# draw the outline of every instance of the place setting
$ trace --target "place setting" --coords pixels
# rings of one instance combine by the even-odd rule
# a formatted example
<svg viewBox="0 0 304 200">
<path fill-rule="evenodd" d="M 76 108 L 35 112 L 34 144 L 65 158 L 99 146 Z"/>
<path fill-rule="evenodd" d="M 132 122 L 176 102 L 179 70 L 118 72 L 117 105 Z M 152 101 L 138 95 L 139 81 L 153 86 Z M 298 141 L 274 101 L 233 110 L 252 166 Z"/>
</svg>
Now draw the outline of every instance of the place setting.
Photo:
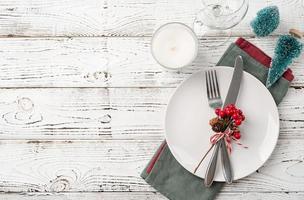
<svg viewBox="0 0 304 200">
<path fill-rule="evenodd" d="M 176 91 L 168 104 L 165 125 L 166 139 L 170 149 L 176 160 L 184 166 L 189 171 L 202 178 L 207 178 L 209 175 L 206 170 L 213 174 L 214 172 L 214 180 L 231 182 L 246 176 L 254 172 L 267 160 L 274 148 L 278 137 L 279 129 L 279 118 L 276 105 L 269 91 L 265 88 L 261 82 L 251 75 L 243 71 L 243 65 L 242 56 L 236 58 L 234 70 L 223 66 L 219 66 L 214 70 L 206 70 L 195 74 L 185 81 Z M 203 162 L 200 161 L 209 150 L 210 146 L 214 146 L 213 155 L 211 152 L 207 154 Z M 218 167 L 216 164 L 218 152 L 219 150 L 221 155 Z M 212 160 L 214 158 L 214 163 L 209 163 L 204 161 Z M 232 156 L 229 160 L 228 150 Z M 231 169 L 226 170 L 225 164 Z M 232 177 L 232 168 L 235 169 Z M 209 186 L 210 182 L 205 184 Z"/>
<path fill-rule="evenodd" d="M 170 199 L 214 199 L 225 184 L 237 183 L 241 179 L 255 173 L 271 156 L 276 146 L 278 140 L 280 127 L 280 118 L 277 106 L 283 99 L 288 90 L 290 83 L 294 78 L 291 68 L 292 64 L 301 54 L 303 47 L 303 32 L 289 26 L 288 34 L 280 35 L 274 45 L 273 57 L 269 56 L 260 48 L 247 39 L 240 37 L 230 44 L 215 66 L 201 69 L 182 82 L 171 96 L 166 108 L 164 120 L 164 132 L 165 140 L 159 147 L 143 171 L 141 177 L 163 195 Z M 199 40 L 197 31 L 204 30 L 203 34 L 207 34 L 209 29 L 213 34 L 217 31 L 229 36 L 232 28 L 241 21 L 249 9 L 247 1 L 241 1 L 237 4 L 225 5 L 209 1 L 204 1 L 204 8 L 198 13 L 193 26 L 188 25 L 178 22 L 170 22 L 159 27 L 154 33 L 151 43 L 151 53 L 158 64 L 169 70 L 179 70 L 193 63 L 199 53 Z M 249 27 L 257 37 L 266 37 L 278 28 L 280 21 L 279 7 L 269 6 L 260 10 L 252 20 Z M 226 40 L 207 48 L 224 48 Z M 234 23 L 228 26 L 225 22 L 229 17 L 233 17 Z"/>
</svg>

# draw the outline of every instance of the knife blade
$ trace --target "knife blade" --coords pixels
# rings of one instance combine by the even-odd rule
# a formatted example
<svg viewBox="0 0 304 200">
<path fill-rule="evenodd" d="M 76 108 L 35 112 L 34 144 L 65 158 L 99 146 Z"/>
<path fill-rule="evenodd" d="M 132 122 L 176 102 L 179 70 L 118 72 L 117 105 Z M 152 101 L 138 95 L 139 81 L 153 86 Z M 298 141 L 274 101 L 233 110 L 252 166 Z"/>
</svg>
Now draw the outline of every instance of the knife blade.
<svg viewBox="0 0 304 200">
<path fill-rule="evenodd" d="M 243 72 L 243 60 L 241 56 L 237 56 L 235 60 L 233 76 L 232 77 L 226 98 L 223 107 L 227 106 L 229 104 L 235 104 L 237 99 L 242 78 Z M 222 163 L 224 177 L 226 181 L 229 185 L 233 180 L 233 176 L 232 169 L 229 157 L 224 139 L 222 139 L 218 142 L 220 142 L 221 159 Z"/>
<path fill-rule="evenodd" d="M 223 107 L 227 106 L 229 104 L 235 104 L 239 92 L 240 84 L 242 79 L 243 71 L 243 61 L 242 56 L 237 56 L 235 60 L 234 69 L 233 75 L 231 80 L 227 95 L 225 99 Z"/>
</svg>

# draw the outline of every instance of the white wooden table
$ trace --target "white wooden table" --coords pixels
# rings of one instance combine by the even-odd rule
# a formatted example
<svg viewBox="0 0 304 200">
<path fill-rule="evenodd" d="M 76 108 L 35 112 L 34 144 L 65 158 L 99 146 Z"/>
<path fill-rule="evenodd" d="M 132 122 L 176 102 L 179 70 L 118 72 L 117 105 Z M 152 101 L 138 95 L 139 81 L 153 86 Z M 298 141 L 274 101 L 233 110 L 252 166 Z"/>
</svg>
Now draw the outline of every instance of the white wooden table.
<svg viewBox="0 0 304 200">
<path fill-rule="evenodd" d="M 200 6 L 199 0 L 47 0 L 2 0 L 0 4 L 0 151 L 0 199 L 28 200 L 113 199 L 143 199 L 148 200 L 165 199 L 138 176 L 164 137 L 163 130 L 163 116 L 168 99 L 180 82 L 202 68 L 214 65 L 229 44 L 213 49 L 207 48 L 205 44 L 224 39 L 219 37 L 200 37 L 200 53 L 194 64 L 179 72 L 165 70 L 154 61 L 150 53 L 150 39 L 154 29 L 165 22 L 178 21 L 191 24 Z M 276 149 L 268 162 L 255 173 L 231 185 L 225 186 L 217 199 L 304 199 L 304 55 L 292 65 L 295 78 L 286 97 L 279 107 L 281 122 L 280 136 Z M 286 33 L 290 27 L 304 30 L 304 3 L 300 0 L 250 0 L 250 10 L 244 21 L 233 30 L 232 42 L 239 36 L 245 37 L 271 55 L 278 35 Z M 282 20 L 280 26 L 272 36 L 265 38 L 255 38 L 249 28 L 249 23 L 258 9 L 272 4 L 279 5 Z"/>
</svg>

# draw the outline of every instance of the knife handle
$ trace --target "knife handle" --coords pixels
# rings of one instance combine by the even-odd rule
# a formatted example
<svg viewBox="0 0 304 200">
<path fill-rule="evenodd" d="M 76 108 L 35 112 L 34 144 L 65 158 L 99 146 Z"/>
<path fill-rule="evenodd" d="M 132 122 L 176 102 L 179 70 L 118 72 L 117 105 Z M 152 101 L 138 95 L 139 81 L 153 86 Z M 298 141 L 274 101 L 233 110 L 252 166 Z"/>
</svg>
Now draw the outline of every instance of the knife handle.
<svg viewBox="0 0 304 200">
<path fill-rule="evenodd" d="M 225 179 L 228 184 L 231 184 L 233 179 L 232 169 L 230 161 L 229 156 L 224 139 L 222 139 L 217 143 L 220 143 L 221 148 L 221 158 L 223 170 L 223 174 Z"/>
<path fill-rule="evenodd" d="M 214 175 L 216 170 L 217 161 L 218 153 L 220 145 L 218 141 L 215 145 L 213 153 L 207 168 L 205 176 L 204 183 L 206 187 L 210 187 L 212 184 L 214 179 Z"/>
</svg>

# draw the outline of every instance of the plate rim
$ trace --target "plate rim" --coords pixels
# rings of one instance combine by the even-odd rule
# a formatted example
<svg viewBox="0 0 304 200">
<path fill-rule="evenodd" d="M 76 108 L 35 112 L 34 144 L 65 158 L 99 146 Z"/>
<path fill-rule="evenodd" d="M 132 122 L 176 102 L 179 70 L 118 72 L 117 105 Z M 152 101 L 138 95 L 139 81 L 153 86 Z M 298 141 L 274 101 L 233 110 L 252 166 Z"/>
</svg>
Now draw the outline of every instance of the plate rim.
<svg viewBox="0 0 304 200">
<path fill-rule="evenodd" d="M 204 178 L 198 175 L 199 174 L 195 174 L 191 171 L 184 167 L 184 165 L 179 161 L 181 160 L 177 159 L 171 146 L 167 139 L 167 118 L 168 108 L 171 102 L 173 97 L 182 85 L 194 76 L 199 73 L 201 73 L 209 69 L 214 69 L 212 68 L 221 69 L 226 69 L 233 70 L 234 68 L 230 66 L 225 66 L 221 65 L 219 66 L 215 66 L 202 69 L 192 74 L 180 83 L 175 89 L 170 96 L 168 102 L 166 106 L 164 117 L 164 133 L 166 142 L 170 151 L 175 159 L 182 167 L 193 175 L 195 175 L 195 176 L 203 179 Z M 259 167 L 252 172 L 246 175 L 237 178 L 237 179 L 233 178 L 233 181 L 239 180 L 252 174 L 257 170 L 263 166 L 269 159 L 273 153 L 274 150 L 278 142 L 279 135 L 280 131 L 280 120 L 278 106 L 275 101 L 271 93 L 261 81 L 251 74 L 244 70 L 243 73 L 244 73 L 250 76 L 260 83 L 259 84 L 265 88 L 267 93 L 270 95 L 272 103 L 275 107 L 275 114 L 277 117 L 278 130 L 275 136 L 275 140 L 274 144 L 271 148 L 271 150 L 269 154 L 265 160 L 261 163 Z M 225 182 L 225 180 L 215 179 L 214 180 L 214 181 L 219 182 Z"/>
</svg>

